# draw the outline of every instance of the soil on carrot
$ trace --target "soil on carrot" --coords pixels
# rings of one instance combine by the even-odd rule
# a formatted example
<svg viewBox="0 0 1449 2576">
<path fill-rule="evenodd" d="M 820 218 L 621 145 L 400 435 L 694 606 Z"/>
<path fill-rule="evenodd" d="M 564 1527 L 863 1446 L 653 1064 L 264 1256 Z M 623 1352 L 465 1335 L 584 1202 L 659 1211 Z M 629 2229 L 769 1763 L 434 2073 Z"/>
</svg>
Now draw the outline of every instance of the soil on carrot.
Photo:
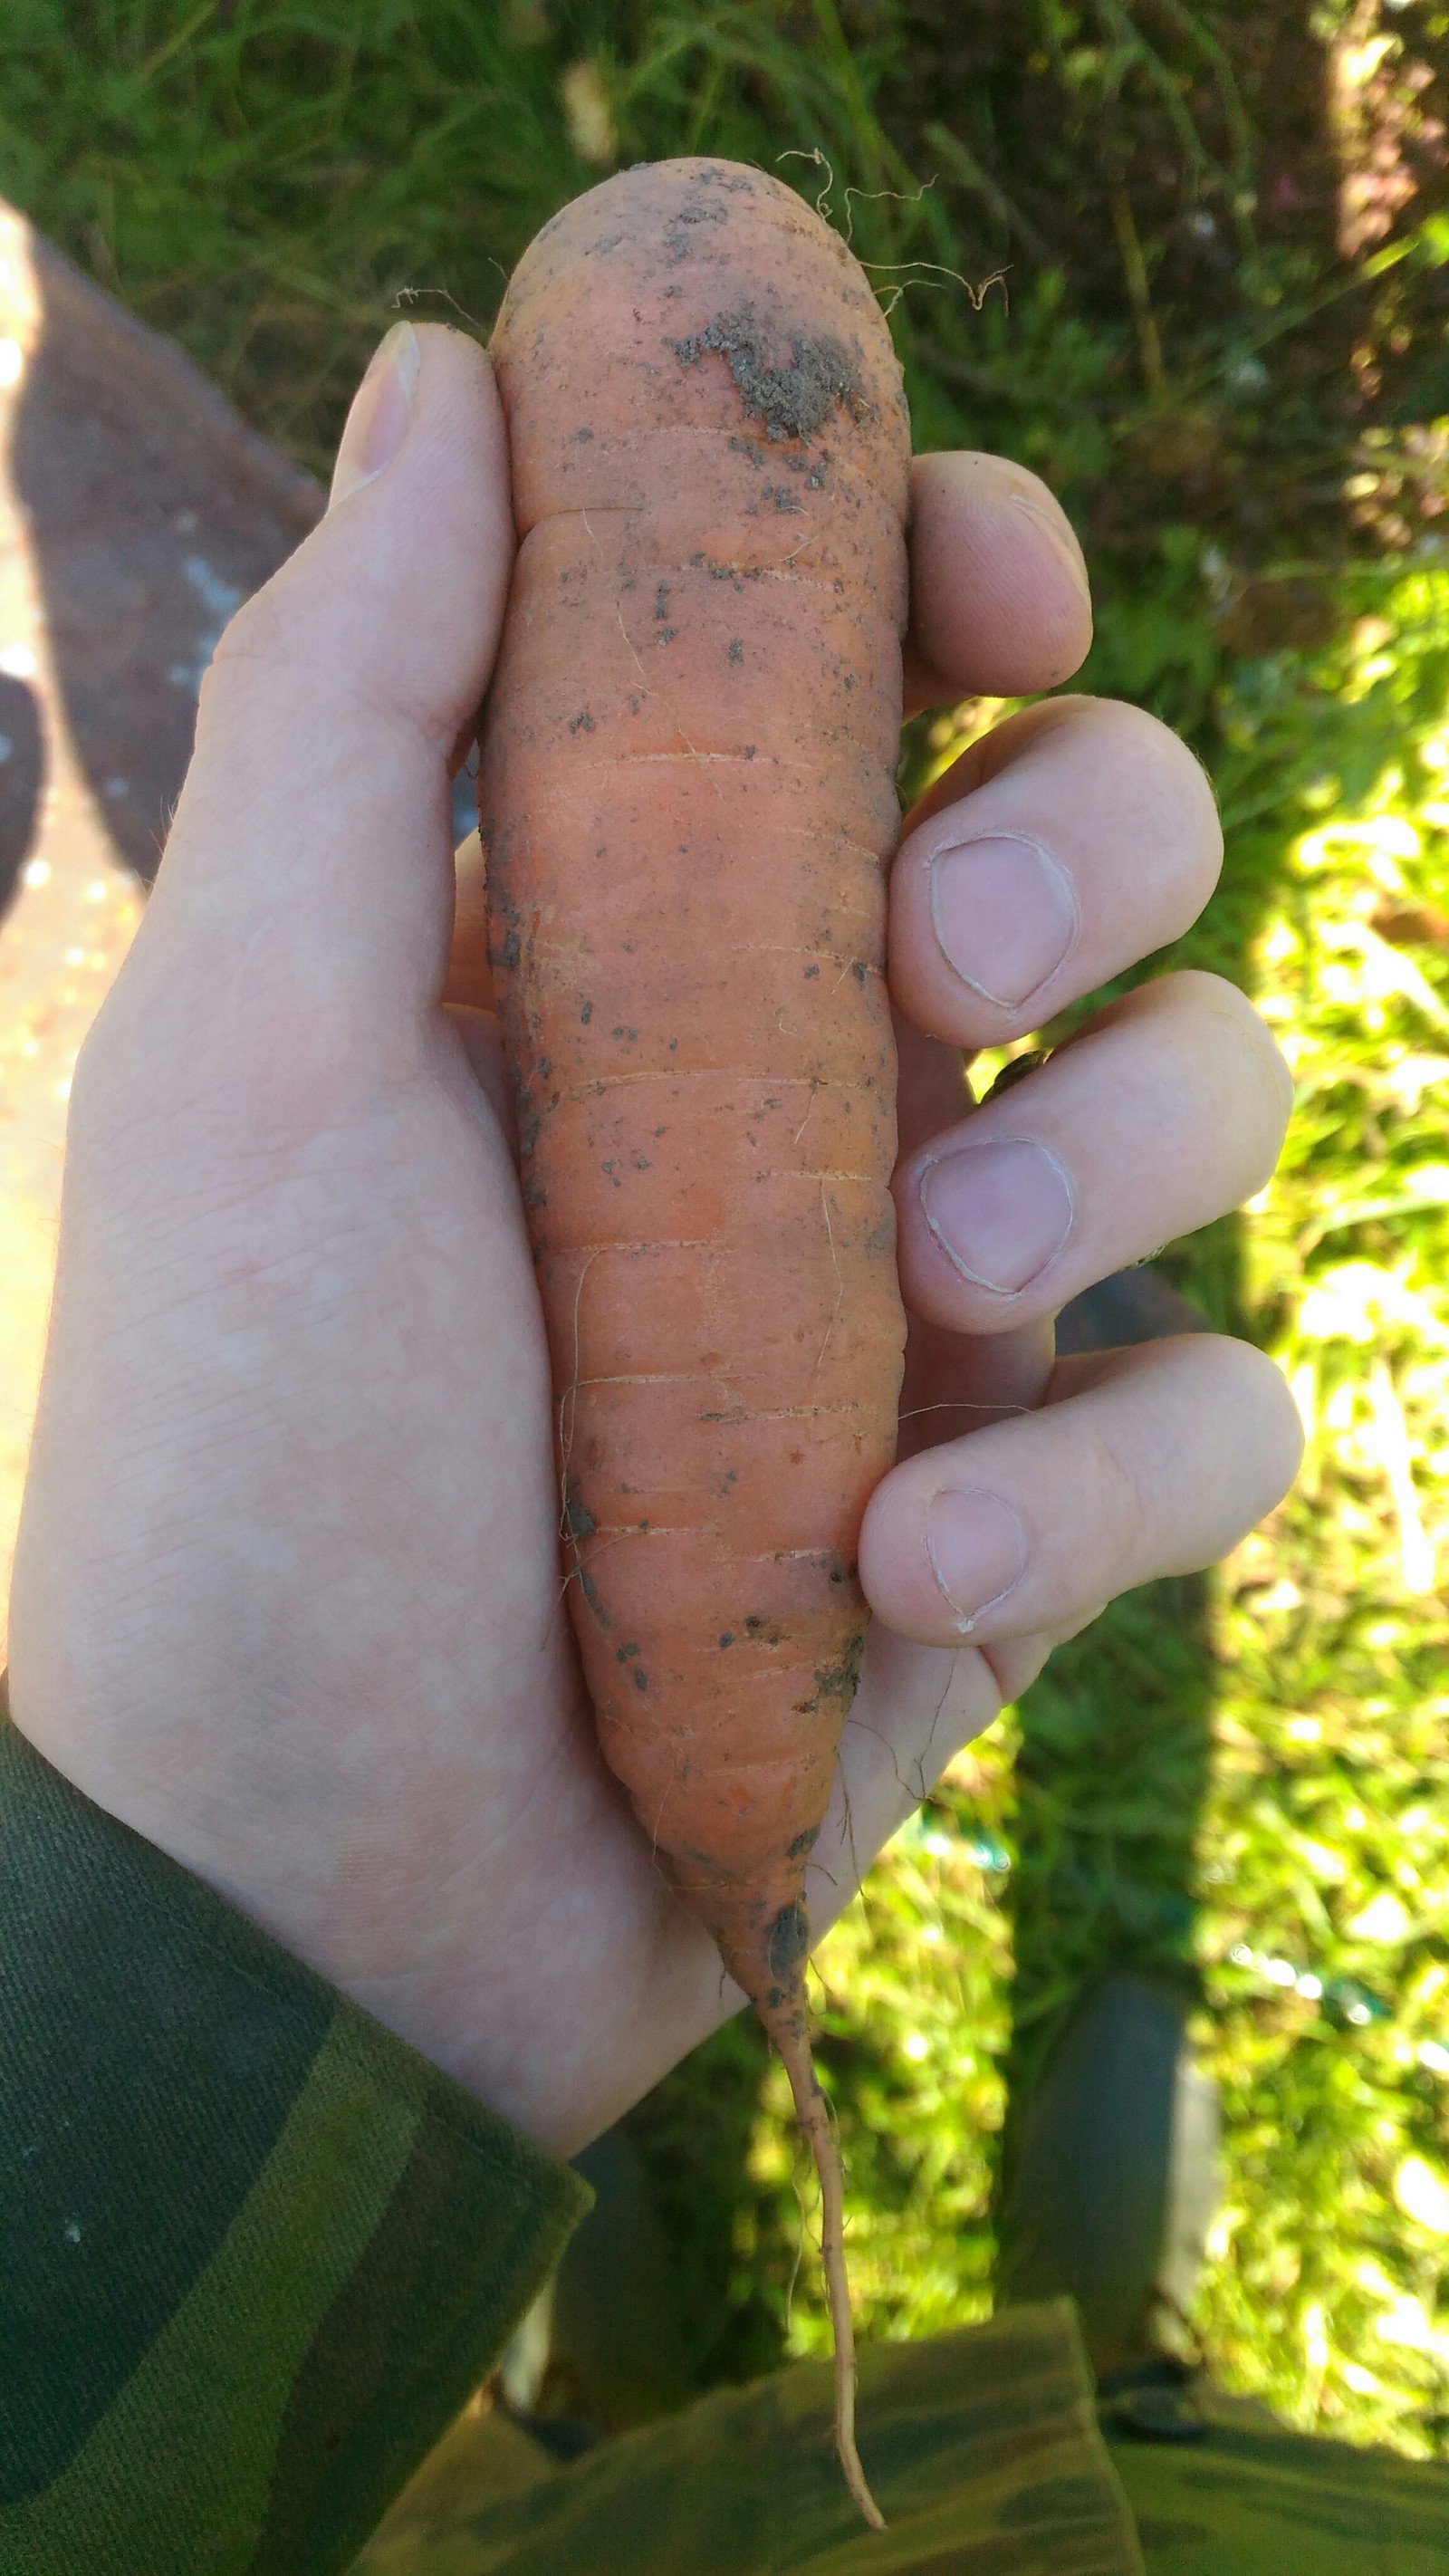
<svg viewBox="0 0 1449 2576">
<path fill-rule="evenodd" d="M 813 437 L 839 405 L 859 418 L 865 403 L 857 369 L 843 345 L 832 335 L 793 339 L 789 364 L 771 363 L 764 353 L 764 336 L 752 308 L 746 306 L 734 314 L 719 317 L 698 333 L 669 341 L 682 365 L 693 365 L 709 350 L 725 356 L 746 414 L 763 422 L 768 439 L 781 442 Z"/>
</svg>

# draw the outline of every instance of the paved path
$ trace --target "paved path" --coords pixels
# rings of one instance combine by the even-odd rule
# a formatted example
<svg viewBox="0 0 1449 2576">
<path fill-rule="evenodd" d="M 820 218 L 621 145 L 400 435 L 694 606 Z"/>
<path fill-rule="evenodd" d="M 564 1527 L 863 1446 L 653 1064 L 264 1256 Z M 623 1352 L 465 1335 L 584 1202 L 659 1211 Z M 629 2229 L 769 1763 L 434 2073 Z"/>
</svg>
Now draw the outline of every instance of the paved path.
<svg viewBox="0 0 1449 2576">
<path fill-rule="evenodd" d="M 54 1256 L 68 1092 L 78 1048 L 134 934 L 188 756 L 200 676 L 225 619 L 307 532 L 322 504 L 317 486 L 254 434 L 172 344 L 136 324 L 0 203 L 0 1659 L 10 1559 L 38 1379 Z"/>
</svg>

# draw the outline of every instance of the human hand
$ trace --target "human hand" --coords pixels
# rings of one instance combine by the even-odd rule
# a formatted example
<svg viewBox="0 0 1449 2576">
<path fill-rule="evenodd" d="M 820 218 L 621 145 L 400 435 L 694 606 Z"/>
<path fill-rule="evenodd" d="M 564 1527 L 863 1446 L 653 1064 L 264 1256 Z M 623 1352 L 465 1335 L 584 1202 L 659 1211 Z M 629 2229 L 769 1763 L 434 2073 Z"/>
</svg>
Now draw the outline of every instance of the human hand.
<svg viewBox="0 0 1449 2576">
<path fill-rule="evenodd" d="M 598 1751 L 561 1600 L 548 1361 L 509 1138 L 509 1096 L 482 956 L 477 845 L 453 863 L 448 780 L 491 671 L 513 554 L 504 430 L 486 357 L 454 333 L 393 334 L 353 406 L 327 518 L 227 631 L 202 692 L 195 756 L 148 913 L 75 1072 L 54 1314 L 12 1584 L 12 1714 L 47 1759 L 547 2147 L 574 2153 L 739 2003 L 705 1934 L 670 1892 Z M 1167 977 L 1121 1005 L 1010 1094 L 966 1118 L 958 1051 L 1018 1033 L 1184 929 L 1211 889 L 1220 853 L 1212 802 L 1196 765 L 1162 729 L 1129 708 L 1054 700 L 977 745 L 912 816 L 892 882 L 891 974 L 902 1025 L 901 1272 L 913 1315 L 903 1459 L 870 1504 L 860 1561 L 875 1619 L 810 1896 L 817 1931 L 952 1753 L 1114 1591 L 1219 1556 L 1281 1493 L 1296 1458 L 1296 1420 L 1275 1371 L 1251 1349 L 1206 1336 L 1052 1368 L 1051 1315 L 1075 1290 L 1237 1202 L 1272 1167 L 1288 1101 L 1281 1061 L 1244 1000 L 1209 977 Z M 917 466 L 910 681 L 914 703 L 1053 686 L 1081 659 L 1090 622 L 1074 539 L 1042 487 L 1014 466 L 967 456 Z"/>
</svg>

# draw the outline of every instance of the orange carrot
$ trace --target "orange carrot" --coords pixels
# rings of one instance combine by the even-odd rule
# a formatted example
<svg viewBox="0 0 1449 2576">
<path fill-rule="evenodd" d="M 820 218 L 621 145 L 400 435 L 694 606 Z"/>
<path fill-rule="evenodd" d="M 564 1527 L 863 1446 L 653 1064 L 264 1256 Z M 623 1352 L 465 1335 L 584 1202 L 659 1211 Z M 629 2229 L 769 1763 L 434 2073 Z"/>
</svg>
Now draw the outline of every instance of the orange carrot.
<svg viewBox="0 0 1449 2576">
<path fill-rule="evenodd" d="M 756 170 L 702 159 L 637 166 L 563 209 L 527 250 L 509 287 L 492 343 L 509 429 L 519 552 L 499 663 L 485 715 L 481 787 L 492 963 L 518 1099 L 523 1186 L 552 1350 L 568 1597 L 603 1748 L 671 1877 L 699 1910 L 782 2057 L 822 2181 L 824 2254 L 836 2343 L 837 2444 L 857 2502 L 878 2523 L 854 2447 L 854 2354 L 842 2247 L 841 2172 L 805 2030 L 806 1861 L 825 1814 L 866 1628 L 854 1557 L 865 1501 L 892 1460 L 905 1328 L 894 1259 L 895 1055 L 884 976 L 885 870 L 896 835 L 909 429 L 898 368 L 876 300 L 848 248 L 790 189 Z"/>
</svg>

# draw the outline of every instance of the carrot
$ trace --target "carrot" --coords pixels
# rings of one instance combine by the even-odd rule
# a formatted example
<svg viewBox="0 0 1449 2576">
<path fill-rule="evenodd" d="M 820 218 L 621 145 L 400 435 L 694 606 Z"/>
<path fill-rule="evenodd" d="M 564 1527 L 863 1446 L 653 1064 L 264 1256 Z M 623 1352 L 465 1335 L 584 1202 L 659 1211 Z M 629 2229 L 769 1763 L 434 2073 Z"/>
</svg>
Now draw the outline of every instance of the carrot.
<svg viewBox="0 0 1449 2576">
<path fill-rule="evenodd" d="M 511 279 L 492 344 L 509 430 L 519 550 L 499 662 L 483 719 L 480 802 L 488 875 L 490 956 L 517 1094 L 523 1188 L 551 1343 L 568 1597 L 604 1752 L 673 1880 L 697 1908 L 780 2053 L 822 2183 L 824 2256 L 836 2345 L 837 2444 L 856 2502 L 879 2524 L 854 2447 L 854 2354 L 842 2246 L 841 2171 L 806 2037 L 804 1870 L 825 1813 L 866 1629 L 854 1558 L 864 1503 L 892 1460 L 905 1331 L 894 1258 L 895 1054 L 884 976 L 885 870 L 896 836 L 909 428 L 898 368 L 876 299 L 848 248 L 791 190 L 755 169 L 689 158 L 633 168 L 571 203 L 540 232 Z"/>
</svg>

